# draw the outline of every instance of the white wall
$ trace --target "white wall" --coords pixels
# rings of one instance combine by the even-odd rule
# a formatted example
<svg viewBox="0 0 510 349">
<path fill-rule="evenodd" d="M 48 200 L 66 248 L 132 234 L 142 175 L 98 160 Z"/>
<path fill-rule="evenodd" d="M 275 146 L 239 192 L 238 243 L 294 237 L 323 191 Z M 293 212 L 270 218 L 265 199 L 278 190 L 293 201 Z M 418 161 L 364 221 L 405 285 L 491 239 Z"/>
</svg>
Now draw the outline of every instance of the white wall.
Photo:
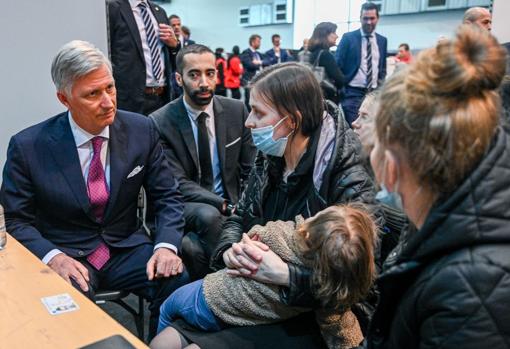
<svg viewBox="0 0 510 349">
<path fill-rule="evenodd" d="M 276 33 L 280 35 L 282 40 L 282 46 L 286 48 L 292 48 L 293 44 L 293 24 L 279 24 L 267 26 L 261 26 L 243 27 L 239 26 L 239 7 L 273 2 L 270 0 L 173 0 L 170 4 L 161 4 L 169 16 L 172 14 L 176 14 L 181 18 L 182 24 L 188 26 L 191 31 L 191 38 L 197 42 L 208 46 L 213 50 L 217 47 L 222 47 L 229 53 L 234 45 L 238 45 L 242 50 L 248 47 L 248 40 L 250 35 L 255 34 L 259 34 L 262 38 L 261 47 L 261 51 L 269 50 L 272 46 L 271 41 L 271 36 Z"/>
<path fill-rule="evenodd" d="M 502 43 L 510 42 L 510 26 L 508 23 L 508 15 L 510 12 L 510 0 L 494 0 L 493 9 L 493 23 L 492 32 L 498 39 Z"/>
<path fill-rule="evenodd" d="M 440 36 L 452 37 L 456 29 L 462 22 L 464 10 L 452 10 L 446 11 L 412 14 L 400 15 L 392 15 L 382 16 L 377 27 L 377 32 L 388 38 L 388 50 L 397 50 L 400 43 L 408 43 L 412 50 L 426 48 L 435 45 Z"/>
<path fill-rule="evenodd" d="M 53 0 L 49 1 L 25 0 L 21 3 L 17 1 L 2 1 L 2 9 L 0 13 L 0 41 L 2 45 L 2 53 L 0 57 L 0 75 L 3 81 L 0 85 L 0 104 L 2 108 L 0 134 L 0 166 L 3 170 L 8 142 L 11 136 L 24 128 L 48 118 L 66 109 L 56 100 L 55 89 L 51 80 L 50 70 L 51 60 L 59 48 L 68 41 L 78 39 L 90 41 L 107 53 L 105 0 Z"/>
</svg>

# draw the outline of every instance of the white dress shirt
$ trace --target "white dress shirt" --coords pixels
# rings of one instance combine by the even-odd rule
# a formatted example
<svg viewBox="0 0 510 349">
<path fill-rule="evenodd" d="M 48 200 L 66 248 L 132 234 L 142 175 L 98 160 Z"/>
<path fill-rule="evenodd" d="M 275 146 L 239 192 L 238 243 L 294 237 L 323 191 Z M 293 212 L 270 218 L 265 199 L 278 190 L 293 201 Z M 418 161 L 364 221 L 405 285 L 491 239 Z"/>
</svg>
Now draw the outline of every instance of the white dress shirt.
<svg viewBox="0 0 510 349">
<path fill-rule="evenodd" d="M 207 113 L 210 116 L 206 118 L 206 126 L 208 131 L 209 145 L 213 174 L 213 183 L 214 191 L 218 196 L 224 197 L 224 191 L 222 183 L 220 162 L 218 154 L 216 137 L 215 132 L 215 125 L 214 118 L 215 118 L 213 106 L 213 99 L 204 111 L 198 110 L 193 108 L 187 104 L 184 97 L 183 98 L 184 105 L 191 123 L 194 138 L 197 151 L 198 151 L 198 132 L 197 117 L 203 112 Z"/>
<path fill-rule="evenodd" d="M 366 60 L 367 50 L 367 38 L 364 36 L 366 35 L 360 28 L 359 32 L 361 36 L 361 57 L 360 66 L 356 74 L 352 80 L 349 84 L 350 86 L 357 87 L 365 88 L 367 80 L 367 64 Z M 376 89 L 378 82 L 379 64 L 380 52 L 378 48 L 375 31 L 370 34 L 372 35 L 370 39 L 371 44 L 372 60 L 372 88 Z"/>
<path fill-rule="evenodd" d="M 106 126 L 98 135 L 93 135 L 86 131 L 76 124 L 70 112 L 68 112 L 68 118 L 73 136 L 76 146 L 81 168 L 85 183 L 87 183 L 87 179 L 91 161 L 93 156 L 92 138 L 99 136 L 106 140 L 102 142 L 100 157 L 103 168 L 105 172 L 105 177 L 107 184 L 107 190 L 110 191 L 110 161 L 108 148 L 109 138 L 109 126 Z M 63 252 L 58 249 L 53 249 L 43 257 L 42 262 L 46 264 L 55 256 Z M 177 254 L 177 249 L 174 245 L 166 243 L 160 243 L 155 246 L 154 250 L 161 247 L 169 248 Z"/>
<path fill-rule="evenodd" d="M 165 86 L 165 74 L 162 74 L 162 77 L 160 81 L 156 80 L 153 74 L 152 64 L 152 60 L 149 46 L 147 40 L 147 36 L 140 8 L 139 9 L 138 4 L 143 2 L 147 3 L 147 0 L 129 0 L 130 5 L 138 28 L 140 34 L 145 63 L 146 67 L 146 86 Z M 159 24 L 153 14 L 149 5 L 148 6 L 149 14 L 155 30 L 156 36 L 157 34 L 159 38 Z M 165 63 L 164 57 L 163 50 L 161 50 L 161 58 L 162 68 L 165 72 L 164 61 Z M 158 39 L 158 44 L 162 49 L 164 44 Z"/>
</svg>

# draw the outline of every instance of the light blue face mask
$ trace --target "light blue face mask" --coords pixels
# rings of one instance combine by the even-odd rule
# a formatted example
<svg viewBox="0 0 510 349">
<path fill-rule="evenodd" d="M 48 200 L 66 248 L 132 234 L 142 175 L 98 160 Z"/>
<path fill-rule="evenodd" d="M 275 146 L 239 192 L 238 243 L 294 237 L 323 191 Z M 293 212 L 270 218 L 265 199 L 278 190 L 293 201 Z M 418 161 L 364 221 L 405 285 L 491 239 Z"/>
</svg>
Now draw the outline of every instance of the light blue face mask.
<svg viewBox="0 0 510 349">
<path fill-rule="evenodd" d="M 278 157 L 282 157 L 284 153 L 288 141 L 288 137 L 294 132 L 293 130 L 290 134 L 285 137 L 280 138 L 276 140 L 273 139 L 274 131 L 287 117 L 285 117 L 273 126 L 271 125 L 264 127 L 256 128 L 251 130 L 252 138 L 255 146 L 259 150 L 266 154 Z"/>
<path fill-rule="evenodd" d="M 383 183 L 382 185 L 381 183 L 381 189 L 376 195 L 376 200 L 377 200 L 382 203 L 400 210 L 403 211 L 402 197 L 401 196 L 398 192 L 389 192 Z"/>
</svg>

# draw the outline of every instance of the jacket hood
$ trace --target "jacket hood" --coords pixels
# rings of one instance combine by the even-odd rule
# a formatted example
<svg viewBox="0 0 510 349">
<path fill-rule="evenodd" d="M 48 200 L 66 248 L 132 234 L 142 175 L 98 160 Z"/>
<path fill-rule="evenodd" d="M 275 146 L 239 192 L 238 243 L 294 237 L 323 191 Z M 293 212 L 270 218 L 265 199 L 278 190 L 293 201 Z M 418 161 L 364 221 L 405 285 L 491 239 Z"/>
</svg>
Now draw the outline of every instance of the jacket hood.
<svg viewBox="0 0 510 349">
<path fill-rule="evenodd" d="M 499 243 L 510 243 L 510 136 L 500 128 L 494 138 L 491 146 L 480 162 L 464 181 L 447 197 L 440 198 L 432 208 L 422 228 L 411 236 L 404 246 L 399 260 L 420 260 L 449 253 L 459 249 L 482 244 Z"/>
</svg>

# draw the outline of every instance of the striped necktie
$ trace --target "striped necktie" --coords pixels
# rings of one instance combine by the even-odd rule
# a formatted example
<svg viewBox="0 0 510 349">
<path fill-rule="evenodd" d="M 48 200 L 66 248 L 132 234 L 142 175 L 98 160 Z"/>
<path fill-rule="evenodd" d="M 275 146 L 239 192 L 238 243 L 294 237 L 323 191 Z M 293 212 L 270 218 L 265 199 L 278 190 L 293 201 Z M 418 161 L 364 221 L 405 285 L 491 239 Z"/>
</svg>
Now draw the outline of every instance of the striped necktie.
<svg viewBox="0 0 510 349">
<path fill-rule="evenodd" d="M 146 33 L 147 43 L 149 47 L 152 65 L 152 70 L 154 78 L 158 81 L 161 79 L 163 72 L 163 67 L 161 59 L 161 50 L 158 44 L 158 37 L 149 13 L 148 5 L 144 2 L 139 2 L 138 7 L 140 8 L 141 14 L 144 24 Z"/>
<path fill-rule="evenodd" d="M 366 60 L 367 69 L 366 74 L 366 88 L 371 89 L 372 87 L 373 79 L 372 58 L 372 52 L 371 39 L 372 35 L 366 35 L 365 37 L 367 40 L 367 44 L 366 49 L 367 47 Z"/>
</svg>

